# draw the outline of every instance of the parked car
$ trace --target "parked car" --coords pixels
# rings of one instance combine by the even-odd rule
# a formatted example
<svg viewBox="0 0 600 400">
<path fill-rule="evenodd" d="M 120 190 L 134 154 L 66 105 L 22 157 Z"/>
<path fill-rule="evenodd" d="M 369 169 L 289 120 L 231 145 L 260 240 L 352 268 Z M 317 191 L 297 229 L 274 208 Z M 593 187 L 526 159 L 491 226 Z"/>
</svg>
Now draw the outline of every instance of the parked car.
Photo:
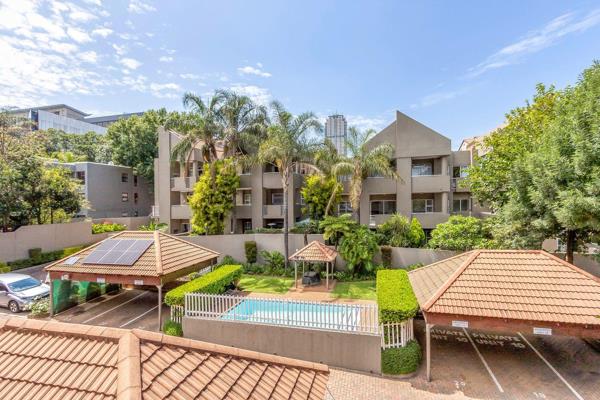
<svg viewBox="0 0 600 400">
<path fill-rule="evenodd" d="M 29 310 L 32 304 L 41 299 L 49 296 L 49 286 L 28 275 L 15 273 L 0 274 L 0 306 L 4 307 L 8 307 L 11 312 L 16 313 L 23 310 Z"/>
</svg>

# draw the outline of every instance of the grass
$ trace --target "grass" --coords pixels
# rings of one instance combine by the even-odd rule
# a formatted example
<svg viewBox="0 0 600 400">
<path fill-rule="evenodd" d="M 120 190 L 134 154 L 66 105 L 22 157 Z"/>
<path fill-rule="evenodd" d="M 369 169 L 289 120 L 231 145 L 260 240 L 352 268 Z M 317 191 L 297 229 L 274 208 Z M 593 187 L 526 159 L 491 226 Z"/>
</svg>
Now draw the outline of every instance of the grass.
<svg viewBox="0 0 600 400">
<path fill-rule="evenodd" d="M 374 280 L 372 281 L 341 282 L 336 283 L 335 287 L 331 295 L 336 298 L 360 299 L 367 300 L 376 300 L 376 284 Z"/>
<path fill-rule="evenodd" d="M 238 285 L 242 290 L 251 292 L 284 294 L 291 288 L 294 282 L 294 278 L 252 275 L 243 275 Z"/>
</svg>

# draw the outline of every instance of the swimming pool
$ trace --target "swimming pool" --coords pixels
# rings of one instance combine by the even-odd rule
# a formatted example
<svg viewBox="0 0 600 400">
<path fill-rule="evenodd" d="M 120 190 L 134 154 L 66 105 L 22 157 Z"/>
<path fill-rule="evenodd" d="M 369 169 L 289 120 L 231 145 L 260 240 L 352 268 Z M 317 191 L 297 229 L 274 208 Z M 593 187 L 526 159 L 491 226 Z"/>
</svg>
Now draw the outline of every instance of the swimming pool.
<svg viewBox="0 0 600 400">
<path fill-rule="evenodd" d="M 363 325 L 361 321 L 364 314 L 363 307 L 356 305 L 337 304 L 312 302 L 245 298 L 221 315 L 220 319 L 225 320 L 249 322 L 310 328 L 352 331 L 359 331 Z"/>
</svg>

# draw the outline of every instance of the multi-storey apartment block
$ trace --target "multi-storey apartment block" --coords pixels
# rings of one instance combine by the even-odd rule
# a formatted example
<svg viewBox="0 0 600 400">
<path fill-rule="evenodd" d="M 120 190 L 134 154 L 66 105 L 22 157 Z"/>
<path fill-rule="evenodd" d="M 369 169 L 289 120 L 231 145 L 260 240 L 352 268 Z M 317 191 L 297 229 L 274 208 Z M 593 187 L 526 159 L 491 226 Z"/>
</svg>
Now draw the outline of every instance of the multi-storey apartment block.
<svg viewBox="0 0 600 400">
<path fill-rule="evenodd" d="M 372 146 L 384 142 L 390 143 L 396 148 L 392 161 L 399 176 L 398 180 L 375 176 L 369 177 L 364 181 L 359 213 L 360 222 L 374 228 L 384 222 L 395 212 L 418 219 L 426 231 L 433 229 L 439 223 L 444 222 L 453 214 L 480 216 L 481 208 L 472 200 L 469 190 L 462 183 L 466 169 L 471 163 L 470 151 L 452 151 L 450 139 L 397 111 L 396 120 L 371 139 Z M 191 212 L 187 201 L 202 170 L 202 158 L 199 150 L 194 150 L 188 165 L 182 165 L 170 157 L 172 148 L 180 139 L 176 133 L 168 132 L 161 128 L 159 132 L 159 156 L 155 161 L 155 203 L 153 214 L 163 222 L 168 223 L 172 233 L 189 232 Z M 241 183 L 236 195 L 234 216 L 226 231 L 240 233 L 261 227 L 281 227 L 283 223 L 283 190 L 279 173 L 273 165 L 262 165 L 240 172 Z M 297 170 L 288 192 L 289 216 L 290 226 L 303 219 L 300 192 L 306 171 Z M 348 198 L 349 181 L 343 181 L 345 190 L 338 208 L 339 213 L 353 212 Z"/>
<path fill-rule="evenodd" d="M 324 130 L 325 138 L 330 140 L 335 147 L 338 153 L 345 155 L 347 150 L 346 148 L 347 130 L 347 122 L 344 116 L 339 114 L 335 114 L 328 117 L 325 123 Z"/>
</svg>

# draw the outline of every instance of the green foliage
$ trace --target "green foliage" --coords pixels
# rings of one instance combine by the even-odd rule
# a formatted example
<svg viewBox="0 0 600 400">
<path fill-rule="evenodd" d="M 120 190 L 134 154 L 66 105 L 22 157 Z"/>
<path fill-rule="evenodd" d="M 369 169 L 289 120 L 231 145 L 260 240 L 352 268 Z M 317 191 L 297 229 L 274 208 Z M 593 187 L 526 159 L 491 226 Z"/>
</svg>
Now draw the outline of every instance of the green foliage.
<svg viewBox="0 0 600 400">
<path fill-rule="evenodd" d="M 259 253 L 264 260 L 267 267 L 272 270 L 282 269 L 285 265 L 285 260 L 284 255 L 277 251 L 270 251 L 264 250 Z"/>
<path fill-rule="evenodd" d="M 164 322 L 163 327 L 163 333 L 166 335 L 174 336 L 183 337 L 183 334 L 182 325 L 179 323 L 169 319 Z"/>
<path fill-rule="evenodd" d="M 323 233 L 324 240 L 335 245 L 337 247 L 345 235 L 350 233 L 357 229 L 359 225 L 353 217 L 349 214 L 344 214 L 340 216 L 327 216 L 320 222 L 319 226 Z"/>
<path fill-rule="evenodd" d="M 397 323 L 414 317 L 419 309 L 419 305 L 409 280 L 407 272 L 401 269 L 391 270 L 379 270 L 377 273 L 376 283 L 377 291 L 377 300 L 379 311 L 379 317 L 380 323 Z"/>
<path fill-rule="evenodd" d="M 405 267 L 404 269 L 407 271 L 411 271 L 417 269 L 418 269 L 424 266 L 424 264 L 422 263 L 414 263 L 416 264 L 411 264 Z"/>
<path fill-rule="evenodd" d="M 142 225 L 138 227 L 139 232 L 140 231 L 154 231 L 167 232 L 168 230 L 168 224 L 166 223 L 159 223 L 155 220 L 153 219 L 146 225 Z"/>
<path fill-rule="evenodd" d="M 51 223 L 60 222 L 56 220 L 55 216 L 68 216 L 76 214 L 84 203 L 83 196 L 80 191 L 80 183 L 71 177 L 71 171 L 65 168 L 46 168 L 42 174 L 42 180 L 40 184 L 42 195 L 40 199 L 40 212 L 42 221 Z"/>
<path fill-rule="evenodd" d="M 461 251 L 484 248 L 489 248 L 492 244 L 490 235 L 481 219 L 468 216 L 454 215 L 449 218 L 448 221 L 437 225 L 435 229 L 431 232 L 431 238 L 428 243 L 429 247 L 439 249 Z"/>
<path fill-rule="evenodd" d="M 12 261 L 6 263 L 10 268 L 10 270 L 15 270 L 29 267 L 50 262 L 58 260 L 69 256 L 79 251 L 86 246 L 74 246 L 76 247 L 71 247 L 60 250 L 48 252 L 44 252 L 40 253 L 38 257 L 34 258 L 30 258 Z"/>
<path fill-rule="evenodd" d="M 225 255 L 220 263 L 215 266 L 215 269 L 225 265 L 235 265 L 242 264 L 236 260 L 231 256 L 229 255 Z"/>
<path fill-rule="evenodd" d="M 421 347 L 416 340 L 411 340 L 403 347 L 386 349 L 381 351 L 382 370 L 383 374 L 396 375 L 408 374 L 416 371 L 421 363 L 422 355 Z"/>
<path fill-rule="evenodd" d="M 92 234 L 98 234 L 102 233 L 113 232 L 122 231 L 126 229 L 126 226 L 121 224 L 115 223 L 103 222 L 105 223 L 92 224 Z"/>
<path fill-rule="evenodd" d="M 331 295 L 336 298 L 356 299 L 371 300 L 376 300 L 376 285 L 374 280 L 370 280 L 366 281 L 342 282 L 337 282 Z"/>
<path fill-rule="evenodd" d="M 194 234 L 223 234 L 224 230 L 224 220 L 227 215 L 232 209 L 234 205 L 232 199 L 235 194 L 240 182 L 234 162 L 230 159 L 214 161 L 212 168 L 205 168 L 202 175 L 199 179 L 194 188 L 194 192 L 189 200 L 189 204 L 192 212 L 192 229 Z M 214 171 L 214 178 L 211 176 Z"/>
<path fill-rule="evenodd" d="M 303 213 L 313 220 L 320 220 L 324 217 L 326 209 L 329 203 L 331 209 L 335 209 L 341 199 L 342 185 L 334 177 L 326 178 L 317 174 L 306 176 L 301 192 L 305 204 L 302 209 Z"/>
<path fill-rule="evenodd" d="M 319 221 L 314 220 L 310 220 L 306 222 L 297 223 L 293 228 L 289 229 L 291 233 L 304 234 L 321 234 L 324 232 L 320 228 Z"/>
<path fill-rule="evenodd" d="M 41 257 L 42 249 L 40 248 L 33 248 L 28 250 L 28 254 L 30 258 L 34 259 L 38 259 Z"/>
<path fill-rule="evenodd" d="M 218 294 L 223 293 L 228 286 L 238 281 L 242 274 L 242 265 L 225 265 L 209 273 L 198 278 L 183 284 L 167 292 L 165 299 L 165 303 L 170 306 L 177 305 L 184 305 L 185 293 L 199 293 Z"/>
<path fill-rule="evenodd" d="M 37 301 L 31 305 L 31 315 L 35 317 L 40 317 L 47 316 L 49 313 L 49 298 L 44 298 L 46 299 L 41 299 Z"/>
<path fill-rule="evenodd" d="M 11 272 L 11 268 L 10 267 L 5 264 L 7 263 L 0 262 L 0 273 L 7 273 Z"/>
<path fill-rule="evenodd" d="M 284 294 L 291 288 L 294 282 L 293 278 L 266 276 L 250 276 L 246 275 L 241 278 L 239 285 L 240 289 L 245 291 L 263 293 L 273 293 Z"/>
<path fill-rule="evenodd" d="M 394 247 L 421 247 L 425 242 L 425 234 L 419 221 L 415 217 L 411 221 L 406 217 L 399 213 L 395 213 L 382 224 L 377 227 L 377 232 L 379 243 L 384 245 L 388 245 Z"/>
<path fill-rule="evenodd" d="M 244 246 L 245 250 L 245 254 L 247 263 L 256 263 L 257 259 L 257 245 L 255 241 L 245 241 Z"/>
<path fill-rule="evenodd" d="M 101 134 L 91 131 L 84 134 L 80 134 L 66 133 L 62 131 L 49 128 L 46 132 L 45 152 L 60 162 L 88 161 L 92 162 L 107 163 L 111 161 L 111 150 L 107 135 Z"/>
<path fill-rule="evenodd" d="M 426 242 L 426 236 L 421 224 L 419 220 L 413 217 L 411 221 L 410 228 L 410 233 L 409 235 L 410 239 L 411 247 L 418 248 L 424 246 Z"/>
<path fill-rule="evenodd" d="M 252 233 L 261 234 L 276 234 L 281 233 L 284 231 L 282 229 L 276 228 L 255 228 L 257 229 L 248 230 L 247 233 L 252 234 Z"/>
<path fill-rule="evenodd" d="M 340 255 L 346 262 L 347 269 L 354 274 L 359 274 L 363 271 L 371 271 L 374 269 L 373 258 L 378 248 L 376 236 L 371 230 L 364 226 L 359 227 L 343 236 L 339 250 Z"/>
<path fill-rule="evenodd" d="M 392 247 L 387 245 L 381 245 L 380 248 L 382 263 L 385 269 L 386 268 L 390 268 L 392 264 Z"/>
</svg>

